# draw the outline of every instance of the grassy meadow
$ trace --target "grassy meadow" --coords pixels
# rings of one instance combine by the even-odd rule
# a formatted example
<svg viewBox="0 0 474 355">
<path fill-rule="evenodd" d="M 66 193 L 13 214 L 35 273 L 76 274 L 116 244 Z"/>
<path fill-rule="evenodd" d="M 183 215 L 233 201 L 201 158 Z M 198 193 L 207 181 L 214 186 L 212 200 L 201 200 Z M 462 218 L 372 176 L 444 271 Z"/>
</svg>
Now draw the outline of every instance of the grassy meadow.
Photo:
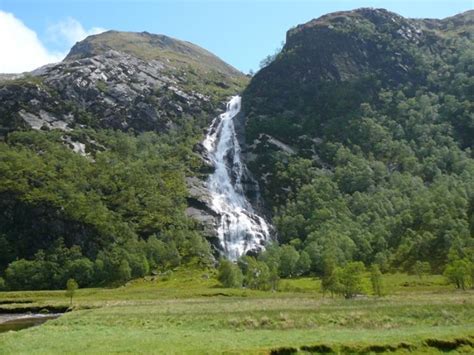
<svg viewBox="0 0 474 355">
<path fill-rule="evenodd" d="M 131 282 L 122 287 L 111 289 L 99 288 L 78 290 L 73 301 L 73 311 L 38 327 L 0 334 L 0 354 L 43 353 L 182 353 L 196 354 L 213 353 L 286 354 L 298 351 L 302 353 L 378 353 L 382 352 L 403 353 L 440 353 L 445 351 L 474 353 L 474 291 L 457 291 L 440 276 L 426 276 L 421 279 L 415 276 L 393 274 L 384 276 L 386 297 L 370 296 L 370 288 L 366 284 L 369 295 L 350 300 L 321 294 L 319 280 L 310 278 L 281 280 L 279 292 L 270 292 L 221 288 L 212 271 L 182 269 L 164 277 L 151 277 Z M 70 304 L 63 291 L 36 291 L 32 292 L 0 292 L 0 308 L 4 313 L 9 309 L 66 307 Z"/>
</svg>

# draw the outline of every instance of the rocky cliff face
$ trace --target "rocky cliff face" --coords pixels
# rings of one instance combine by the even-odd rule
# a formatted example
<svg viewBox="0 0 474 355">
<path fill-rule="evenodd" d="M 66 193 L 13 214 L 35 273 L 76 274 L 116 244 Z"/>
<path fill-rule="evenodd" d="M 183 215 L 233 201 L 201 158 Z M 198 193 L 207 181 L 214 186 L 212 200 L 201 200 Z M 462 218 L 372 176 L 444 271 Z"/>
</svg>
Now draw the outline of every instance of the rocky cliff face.
<svg viewBox="0 0 474 355">
<path fill-rule="evenodd" d="M 4 77 L 0 83 L 0 125 L 3 131 L 30 127 L 34 129 L 48 128 L 72 129 L 77 125 L 125 130 L 146 131 L 152 130 L 161 131 L 172 127 L 178 120 L 202 118 L 208 120 L 215 115 L 227 95 L 239 90 L 245 82 L 245 76 L 210 53 L 194 45 L 163 36 L 146 33 L 127 33 L 111 31 L 100 35 L 92 36 L 74 46 L 64 62 L 46 66 L 20 76 Z"/>
</svg>

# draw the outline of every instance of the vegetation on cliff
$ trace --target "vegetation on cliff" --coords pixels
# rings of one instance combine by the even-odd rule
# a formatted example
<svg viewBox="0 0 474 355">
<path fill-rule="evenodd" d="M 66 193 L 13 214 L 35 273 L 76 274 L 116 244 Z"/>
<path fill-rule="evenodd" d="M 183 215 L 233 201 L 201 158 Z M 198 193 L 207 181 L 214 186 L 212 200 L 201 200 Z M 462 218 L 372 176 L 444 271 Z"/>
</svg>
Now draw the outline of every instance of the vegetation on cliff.
<svg viewBox="0 0 474 355">
<path fill-rule="evenodd" d="M 74 278 L 83 287 L 92 285 L 126 281 L 131 278 L 141 277 L 153 270 L 162 270 L 188 262 L 207 264 L 212 260 L 209 245 L 196 230 L 194 222 L 185 216 L 187 189 L 183 178 L 200 162 L 190 149 L 192 138 L 187 138 L 183 131 L 160 136 L 151 132 L 136 136 L 116 131 L 75 130 L 71 135 L 76 139 L 102 147 L 83 156 L 65 147 L 63 132 L 17 132 L 9 134 L 5 141 L 0 143 L 0 267 L 4 272 L 7 287 L 14 289 L 62 289 L 69 278 Z"/>
<path fill-rule="evenodd" d="M 473 28 L 472 12 L 443 20 L 409 20 L 384 10 L 362 9 L 356 11 L 331 14 L 297 27 L 288 32 L 286 45 L 270 64 L 257 73 L 244 93 L 249 167 L 259 180 L 281 242 L 288 243 L 311 256 L 311 272 L 322 273 L 324 254 L 331 253 L 340 265 L 355 260 L 368 264 L 377 263 L 381 270 L 402 269 L 410 272 L 418 261 L 429 262 L 433 271 L 442 271 L 450 258 L 474 259 L 474 162 L 472 150 L 474 143 L 473 99 L 474 81 L 474 50 L 471 36 Z"/>
</svg>

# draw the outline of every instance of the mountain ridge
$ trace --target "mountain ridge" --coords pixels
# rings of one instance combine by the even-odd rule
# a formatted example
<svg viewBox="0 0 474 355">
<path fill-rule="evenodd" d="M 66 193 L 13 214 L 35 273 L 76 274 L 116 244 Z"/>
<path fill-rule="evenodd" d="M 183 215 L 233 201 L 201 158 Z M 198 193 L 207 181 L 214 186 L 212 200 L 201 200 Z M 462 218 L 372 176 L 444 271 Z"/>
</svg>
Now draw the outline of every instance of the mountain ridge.
<svg viewBox="0 0 474 355">
<path fill-rule="evenodd" d="M 227 75 L 240 76 L 243 74 L 210 52 L 190 42 L 176 39 L 165 35 L 157 34 L 152 34 L 148 32 L 127 32 L 111 30 L 97 35 L 92 35 L 74 45 L 66 57 L 65 61 L 72 60 L 81 59 L 103 53 L 109 50 L 114 50 L 126 53 L 137 57 L 144 60 L 162 59 L 164 58 L 179 66 L 190 64 L 200 64 L 207 70 L 217 70 Z M 169 56 L 170 52 L 182 55 L 182 58 L 178 58 Z"/>
</svg>

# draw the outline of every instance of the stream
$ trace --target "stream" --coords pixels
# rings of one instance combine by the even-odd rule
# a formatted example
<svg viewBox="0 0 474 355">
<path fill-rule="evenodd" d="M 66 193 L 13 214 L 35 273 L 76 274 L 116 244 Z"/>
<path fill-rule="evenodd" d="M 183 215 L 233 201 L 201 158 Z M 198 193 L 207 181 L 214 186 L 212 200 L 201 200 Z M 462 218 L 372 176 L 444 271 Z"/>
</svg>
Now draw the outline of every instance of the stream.
<svg viewBox="0 0 474 355">
<path fill-rule="evenodd" d="M 30 313 L 22 314 L 0 314 L 0 333 L 10 331 L 15 331 L 35 326 L 40 325 L 51 319 L 55 319 L 62 315 L 61 313 L 38 314 Z"/>
</svg>

